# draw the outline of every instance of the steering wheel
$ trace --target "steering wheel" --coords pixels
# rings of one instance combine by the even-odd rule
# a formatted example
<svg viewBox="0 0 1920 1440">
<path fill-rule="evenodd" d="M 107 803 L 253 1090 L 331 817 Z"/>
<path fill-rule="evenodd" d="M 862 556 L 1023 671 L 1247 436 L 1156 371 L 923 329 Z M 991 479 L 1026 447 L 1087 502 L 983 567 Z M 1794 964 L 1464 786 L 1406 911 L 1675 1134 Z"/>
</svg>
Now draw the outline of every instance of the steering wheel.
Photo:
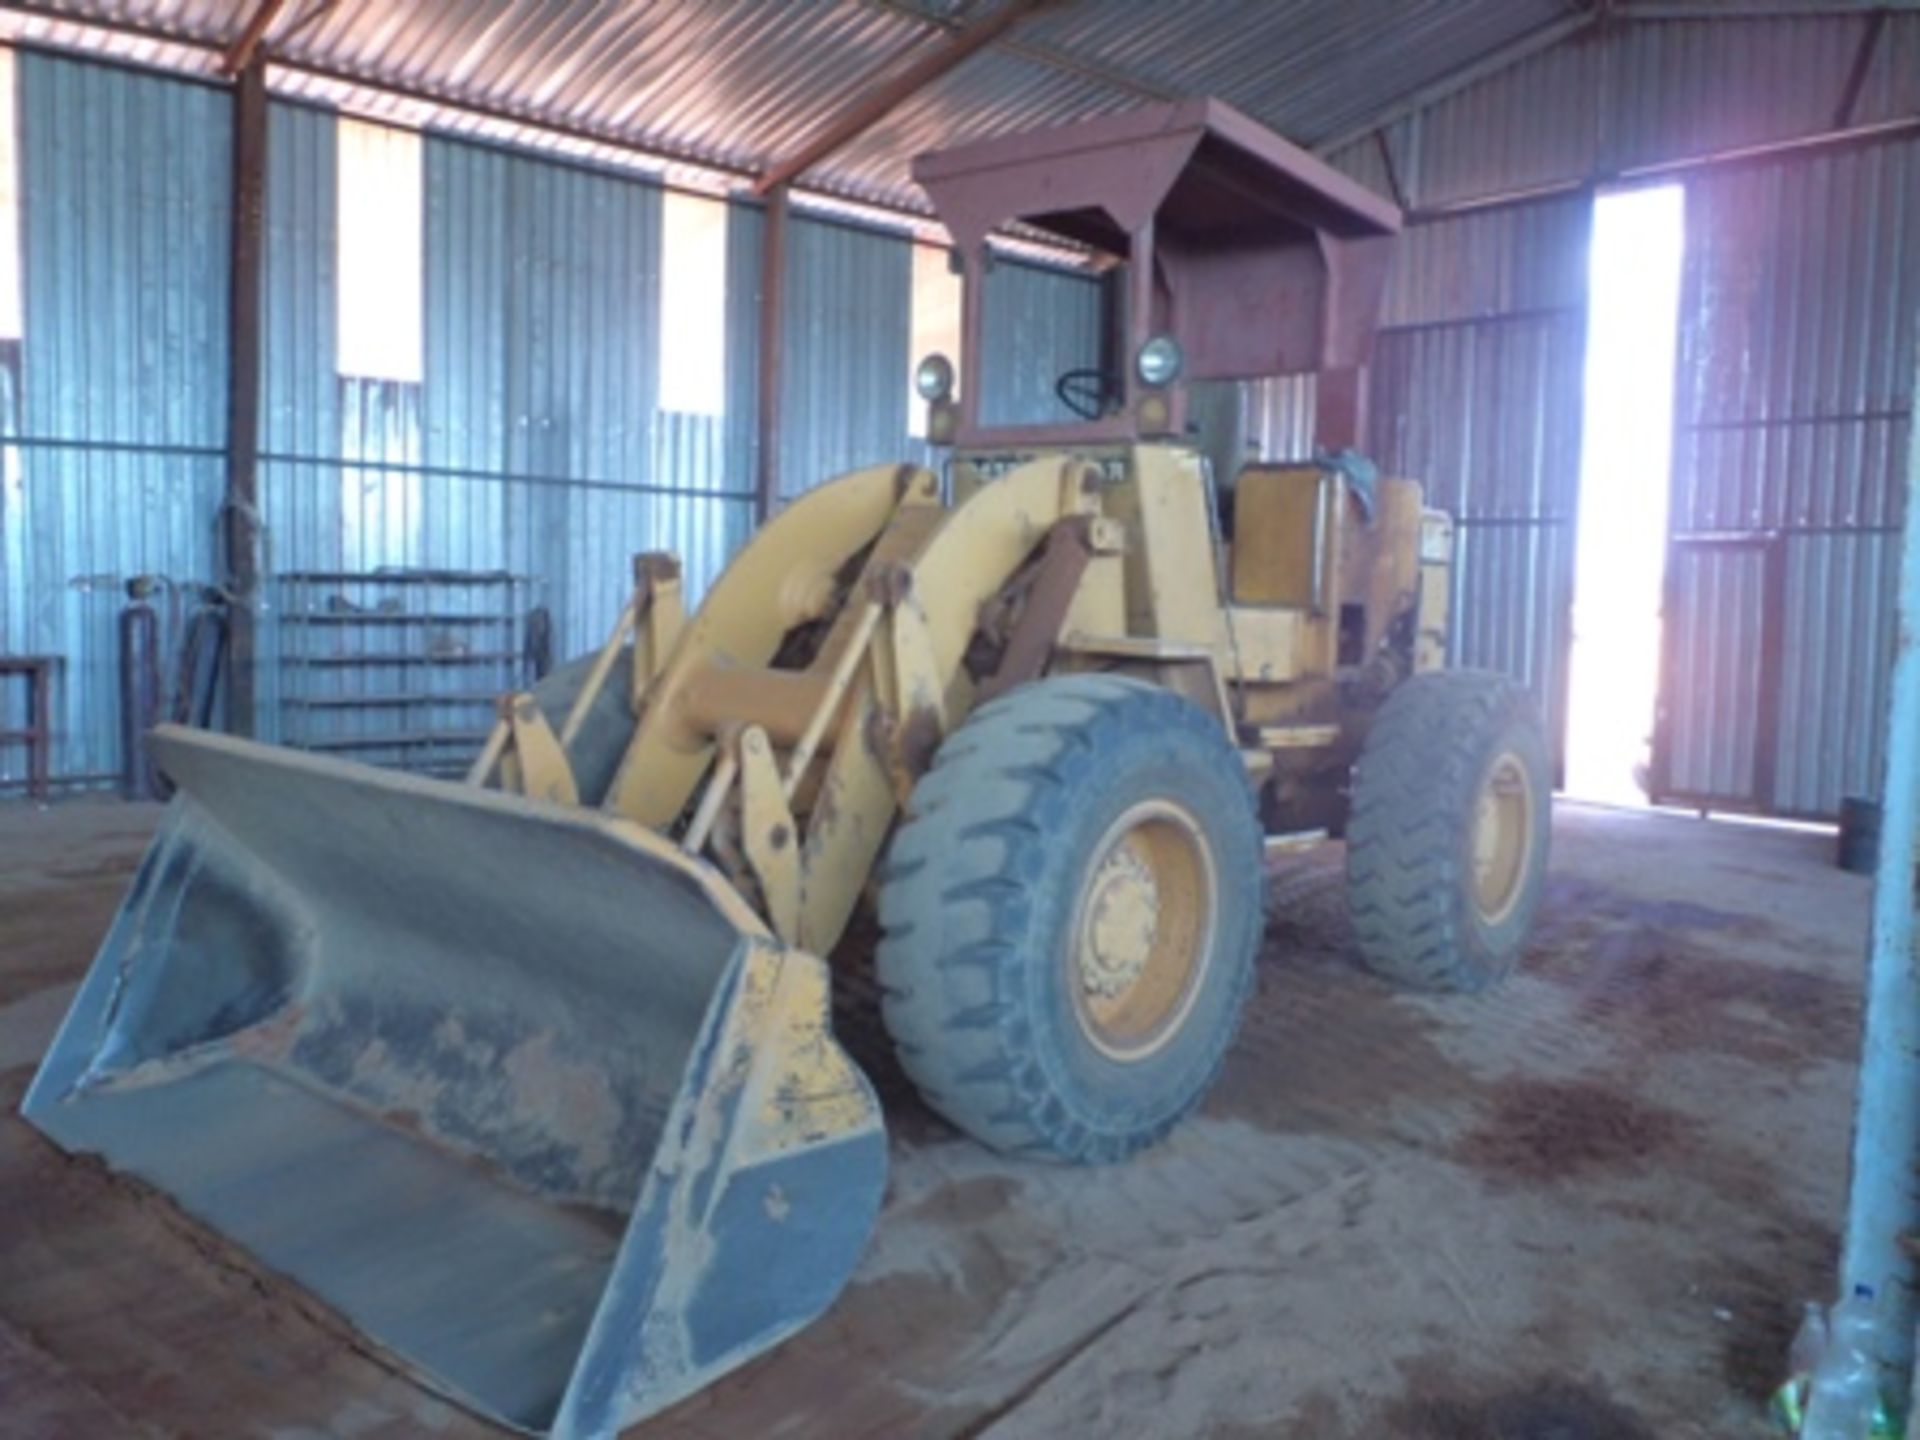
<svg viewBox="0 0 1920 1440">
<path fill-rule="evenodd" d="M 1105 370 L 1090 367 L 1070 369 L 1059 375 L 1054 386 L 1056 397 L 1063 406 L 1082 419 L 1098 420 L 1106 414 L 1110 403 L 1119 397 L 1120 389 L 1115 377 Z"/>
</svg>

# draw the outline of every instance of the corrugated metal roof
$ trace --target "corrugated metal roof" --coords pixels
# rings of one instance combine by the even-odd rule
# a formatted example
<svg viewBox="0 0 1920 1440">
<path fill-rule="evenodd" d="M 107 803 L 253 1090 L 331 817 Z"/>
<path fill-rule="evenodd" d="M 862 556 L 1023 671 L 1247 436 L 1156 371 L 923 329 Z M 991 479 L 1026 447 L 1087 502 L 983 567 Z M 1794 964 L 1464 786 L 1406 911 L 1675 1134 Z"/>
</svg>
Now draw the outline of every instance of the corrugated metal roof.
<svg viewBox="0 0 1920 1440">
<path fill-rule="evenodd" d="M 1312 144 L 1350 130 L 1401 98 L 1567 15 L 1566 0 L 1318 0 L 1288 0 L 1252 6 L 1240 0 L 1187 0 L 1177 5 L 1148 0 L 1104 0 L 1041 13 L 1020 35 L 1177 95 L 1216 95 L 1301 143 Z"/>
<path fill-rule="evenodd" d="M 1005 0 L 980 0 L 968 7 L 937 0 L 603 0 L 438 0 L 432 4 L 338 0 L 325 8 L 288 4 L 268 32 L 272 55 L 287 65 L 560 127 L 726 169 L 754 172 L 801 146 L 855 99 L 892 77 L 958 25 Z M 1072 0 L 1041 11 L 918 95 L 805 178 L 812 186 L 867 201 L 916 209 L 924 204 L 905 167 L 911 154 L 954 141 L 1064 122 L 1166 96 L 1217 94 L 1303 144 L 1331 138 L 1461 67 L 1568 15 L 1566 0 L 1211 0 Z M 252 7 L 227 0 L 33 0 L 33 12 L 131 28 L 149 37 L 221 47 L 236 37 Z"/>
<path fill-rule="evenodd" d="M 1632 27 L 1620 32 L 1611 65 L 1619 80 L 1605 121 L 1603 162 L 1623 166 L 1679 154 L 1699 154 L 1819 131 L 1832 125 L 1869 20 L 1866 16 L 1775 19 L 1763 25 L 1728 26 L 1708 21 Z"/>
<path fill-rule="evenodd" d="M 1815 134 L 1841 126 L 1850 76 L 1877 23 L 1864 9 L 1841 13 L 1731 20 L 1677 19 L 1589 29 L 1441 99 L 1387 130 L 1398 182 L 1412 208 L 1429 209 L 1543 188 Z M 1920 111 L 1920 11 L 1888 12 L 1845 124 L 1876 125 L 1910 118 Z M 1332 154 L 1334 164 L 1381 190 L 1387 186 L 1376 142 L 1369 137 Z"/>
</svg>

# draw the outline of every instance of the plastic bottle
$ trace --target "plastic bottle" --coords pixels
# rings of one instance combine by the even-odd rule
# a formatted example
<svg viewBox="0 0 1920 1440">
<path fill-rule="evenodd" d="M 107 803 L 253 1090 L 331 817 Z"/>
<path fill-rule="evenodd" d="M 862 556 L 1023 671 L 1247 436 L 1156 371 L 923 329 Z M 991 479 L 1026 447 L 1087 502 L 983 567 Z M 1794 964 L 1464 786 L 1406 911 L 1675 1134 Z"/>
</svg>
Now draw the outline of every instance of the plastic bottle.
<svg viewBox="0 0 1920 1440">
<path fill-rule="evenodd" d="M 1804 1422 L 1811 1378 L 1825 1354 L 1829 1341 L 1824 1307 L 1814 1302 L 1804 1302 L 1802 1319 L 1788 1351 L 1787 1377 L 1770 1398 L 1769 1412 L 1776 1429 L 1786 1435 L 1799 1436 Z"/>
<path fill-rule="evenodd" d="M 1816 1302 L 1808 1301 L 1803 1303 L 1803 1318 L 1788 1351 L 1789 1375 L 1804 1379 L 1810 1377 L 1818 1367 L 1826 1352 L 1829 1342 L 1825 1308 Z"/>
<path fill-rule="evenodd" d="M 1878 1377 L 1872 1346 L 1876 1328 L 1874 1297 L 1869 1287 L 1861 1286 L 1834 1308 L 1828 1328 L 1828 1342 L 1815 1368 L 1800 1440 L 1868 1440 L 1878 1411 Z"/>
</svg>

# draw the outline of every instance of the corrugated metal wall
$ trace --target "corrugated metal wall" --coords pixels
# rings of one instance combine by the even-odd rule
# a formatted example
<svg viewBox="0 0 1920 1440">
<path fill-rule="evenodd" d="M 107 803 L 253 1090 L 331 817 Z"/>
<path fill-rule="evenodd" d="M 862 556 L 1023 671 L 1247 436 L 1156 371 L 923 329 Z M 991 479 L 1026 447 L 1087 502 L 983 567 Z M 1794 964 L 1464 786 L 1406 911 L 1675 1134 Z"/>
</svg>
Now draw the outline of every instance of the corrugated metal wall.
<svg viewBox="0 0 1920 1440">
<path fill-rule="evenodd" d="M 569 645 L 591 644 L 625 595 L 626 555 L 681 531 L 699 542 L 688 557 L 691 582 L 703 585 L 729 547 L 728 513 L 750 510 L 745 457 L 731 455 L 720 419 L 656 411 L 660 191 L 646 183 L 435 138 L 424 147 L 425 263 L 425 379 L 419 386 L 338 376 L 334 357 L 333 201 L 335 182 L 331 116 L 275 105 L 272 123 L 266 444 L 271 458 L 263 484 L 278 568 L 369 569 L 389 565 L 513 570 L 539 576 Z"/>
<path fill-rule="evenodd" d="M 912 249 L 907 235 L 797 214 L 790 219 L 783 322 L 780 489 L 787 500 L 851 468 L 899 459 L 932 464 L 938 453 L 907 435 L 910 358 Z M 1062 419 L 1053 388 L 1059 373 L 1100 363 L 1101 289 L 1093 275 L 1001 258 L 989 273 L 985 344 L 991 362 L 984 377 L 986 413 L 1007 424 Z M 750 476 L 757 472 L 756 404 L 763 213 L 756 207 L 736 203 L 729 214 L 729 357 L 744 357 L 729 372 L 728 433 Z"/>
<path fill-rule="evenodd" d="M 727 233 L 728 257 L 726 312 L 726 349 L 725 432 L 729 454 L 736 459 L 742 482 L 751 490 L 760 475 L 757 414 L 763 253 L 764 213 L 759 207 L 742 204 L 729 204 Z"/>
<path fill-rule="evenodd" d="M 1698 179 L 1689 185 L 1673 484 L 1668 676 L 1661 742 L 1665 785 L 1674 795 L 1798 815 L 1834 815 L 1844 794 L 1875 794 L 1883 763 L 1880 727 L 1891 655 L 1901 481 L 1912 408 L 1913 317 L 1920 300 L 1920 143 L 1905 142 L 1747 167 Z"/>
<path fill-rule="evenodd" d="M 555 653 L 563 657 L 597 646 L 630 589 L 629 555 L 642 549 L 677 548 L 696 596 L 751 527 L 751 471 L 726 418 L 658 409 L 661 190 L 646 182 L 469 144 L 429 138 L 422 153 L 424 224 L 424 376 L 419 384 L 338 375 L 335 360 L 335 119 L 322 112 L 275 104 L 271 119 L 264 496 L 272 576 L 368 572 L 387 567 L 506 574 L 526 582 L 504 591 L 467 581 L 409 595 L 418 608 L 445 615 L 543 604 L 552 616 Z M 285 612 L 267 631 L 265 691 L 283 736 L 321 743 L 420 728 L 422 694 L 476 696 L 518 681 L 518 670 L 464 668 L 455 655 L 517 649 L 517 628 L 480 640 L 470 615 L 409 639 L 448 660 L 421 676 L 403 676 L 374 622 L 330 632 L 328 705 L 352 695 L 389 702 L 359 711 L 331 708 L 319 729 L 294 712 L 315 702 L 278 686 L 306 680 L 286 667 L 313 663 L 312 616 Z M 328 602 L 309 581 L 294 581 L 305 604 Z M 358 605 L 364 597 L 344 580 L 334 604 Z M 338 664 L 363 651 L 378 657 L 343 673 Z"/>
<path fill-rule="evenodd" d="M 117 616 L 129 578 L 151 573 L 184 596 L 215 579 L 215 520 L 224 478 L 230 100 L 216 88 L 24 52 L 17 60 L 25 333 L 8 383 L 17 397 L 17 468 L 9 466 L 1 519 L 7 600 L 0 650 L 58 654 L 56 775 L 96 775 L 117 770 Z M 0 778 L 20 778 L 25 758 L 12 746 L 0 760 Z"/>
<path fill-rule="evenodd" d="M 1302 460 L 1311 458 L 1315 450 L 1317 375 L 1281 376 L 1247 383 L 1247 444 L 1264 460 Z"/>
<path fill-rule="evenodd" d="M 792 497 L 829 478 L 858 467 L 905 457 L 908 425 L 906 378 L 909 373 L 911 250 L 907 238 L 795 214 L 788 226 L 783 319 L 780 480 L 783 497 Z"/>
<path fill-rule="evenodd" d="M 1913 141 L 1702 170 L 1687 176 L 1689 242 L 1678 395 L 1661 748 L 1670 791 L 1717 803 L 1810 816 L 1832 815 L 1842 794 L 1876 789 L 1892 616 L 1894 472 L 1913 402 L 1907 370 L 1920 250 Z M 1580 254 L 1512 217 L 1584 208 L 1578 189 L 1619 170 L 1688 159 L 1833 128 L 1871 24 L 1884 24 L 1846 122 L 1866 126 L 1920 113 L 1920 14 L 1620 24 L 1540 53 L 1343 149 L 1334 162 L 1362 181 L 1426 210 L 1548 187 L 1574 187 L 1565 200 L 1494 209 L 1459 224 L 1462 244 L 1436 249 L 1416 239 L 1402 258 L 1396 294 L 1503 289 L 1517 253 Z M 1460 390 L 1457 368 L 1471 364 L 1479 393 L 1487 360 L 1456 339 L 1427 338 L 1424 367 L 1392 333 L 1384 340 L 1374 411 L 1421 413 L 1426 454 L 1465 456 L 1485 432 Z M 1510 580 L 1539 593 L 1560 589 L 1572 549 L 1488 532 L 1463 536 L 1463 650 L 1498 656 L 1513 641 Z M 1571 364 L 1578 348 L 1567 320 L 1558 338 L 1535 334 L 1543 362 Z M 1402 398 L 1400 371 L 1430 375 L 1439 392 Z M 1484 593 L 1474 574 L 1508 576 Z"/>
<path fill-rule="evenodd" d="M 1526 682 L 1542 706 L 1558 755 L 1565 736 L 1576 502 L 1580 469 L 1589 206 L 1582 196 L 1413 226 L 1398 253 L 1371 374 L 1370 449 L 1383 470 L 1423 481 L 1429 501 L 1457 517 L 1452 650 L 1458 664 L 1504 671 Z"/>
<path fill-rule="evenodd" d="M 418 387 L 341 380 L 333 365 L 333 122 L 326 114 L 274 106 L 264 492 L 274 570 L 394 563 L 509 567 L 543 579 L 567 650 L 591 643 L 619 600 L 627 551 L 662 544 L 688 550 L 697 585 L 744 534 L 750 512 L 759 212 L 736 205 L 730 228 L 726 415 L 669 416 L 654 409 L 659 194 L 645 182 L 441 140 L 427 146 L 427 379 Z M 61 774 L 107 771 L 115 765 L 112 621 L 126 573 L 211 580 L 223 434 L 229 102 L 220 90 L 44 55 L 21 56 L 28 336 L 0 385 L 17 398 L 0 529 L 5 646 L 67 653 Z M 1522 673 L 1557 711 L 1568 580 L 1585 206 L 1577 196 L 1415 227 L 1399 270 L 1372 405 L 1375 448 L 1389 468 L 1419 474 L 1464 515 L 1458 608 L 1462 657 Z M 1629 25 L 1540 55 L 1349 148 L 1340 163 L 1378 186 L 1394 178 L 1423 207 L 1759 139 L 1830 116 L 1866 21 L 1850 16 L 1789 23 Z M 1821 698 L 1787 717 L 1774 762 L 1784 806 L 1821 807 L 1875 765 L 1858 727 L 1876 705 L 1875 636 L 1885 628 L 1884 511 L 1844 490 L 1897 444 L 1904 394 L 1874 402 L 1832 391 L 1835 415 L 1716 413 L 1698 425 L 1696 467 L 1758 436 L 1809 507 L 1784 553 L 1782 687 Z M 920 452 L 905 443 L 909 253 L 905 237 L 799 216 L 793 226 L 782 476 L 789 495 L 852 464 Z M 1913 206 L 1911 177 L 1868 176 L 1855 158 L 1816 157 L 1775 164 L 1780 195 L 1752 191 L 1721 206 L 1777 205 L 1800 275 L 1843 273 L 1847 304 L 1820 303 L 1823 354 L 1873 350 L 1875 316 L 1894 313 L 1878 274 L 1917 248 L 1889 205 Z M 1043 409 L 1063 359 L 1090 339 L 1098 289 L 1087 277 L 1038 274 L 1002 266 L 990 324 L 1012 327 L 1014 357 L 990 376 L 1014 410 Z M 1854 112 L 1865 123 L 1920 106 L 1920 16 L 1893 17 Z M 1249 421 L 1270 449 L 1305 444 L 1307 393 L 1297 381 L 1262 390 Z M 1700 322 L 1701 345 L 1737 333 L 1736 309 L 1721 303 Z M 1768 345 L 1802 344 L 1815 301 L 1801 296 L 1791 332 Z M 350 473 L 370 507 L 347 521 Z M 1817 212 L 1826 231 L 1791 228 Z"/>
<path fill-rule="evenodd" d="M 1822 16 L 1673 20 L 1612 24 L 1537 53 L 1386 128 L 1383 139 L 1403 196 L 1414 209 L 1430 209 L 1553 185 L 1577 185 L 1631 167 L 1670 162 L 1832 129 L 1873 16 L 1863 7 L 1854 13 Z M 1848 120 L 1857 126 L 1880 123 L 1920 113 L 1920 13 L 1889 11 Z M 1342 169 L 1385 193 L 1389 188 L 1381 142 L 1370 136 L 1349 144 L 1332 158 Z"/>
<path fill-rule="evenodd" d="M 1768 651 L 1778 645 L 1778 616 L 1769 614 L 1769 594 L 1777 591 L 1777 549 L 1765 539 L 1677 538 L 1668 551 L 1664 612 L 1662 704 L 1657 723 L 1654 788 L 1657 798 L 1762 809 L 1764 788 L 1758 769 L 1768 748 L 1761 718 L 1777 683 L 1768 671 Z"/>
<path fill-rule="evenodd" d="M 269 108 L 268 193 L 266 198 L 260 480 L 265 528 L 265 562 L 269 570 L 342 566 L 340 500 L 341 415 L 335 341 L 337 296 L 336 219 L 336 122 L 330 114 L 276 103 Z"/>
<path fill-rule="evenodd" d="M 520 672 L 445 664 L 422 676 L 398 669 L 397 652 L 470 653 L 480 641 L 453 623 L 400 637 L 379 615 L 321 626 L 304 609 L 549 607 L 561 657 L 597 644 L 626 595 L 632 551 L 675 548 L 696 596 L 751 530 L 761 212 L 740 204 L 729 215 L 724 413 L 689 415 L 658 408 L 661 189 L 646 180 L 439 137 L 423 145 L 424 373 L 419 384 L 340 375 L 337 362 L 337 121 L 331 113 L 277 101 L 270 108 L 260 486 L 266 572 L 261 685 L 265 734 L 329 744 L 437 725 Z M 87 62 L 23 52 L 19 80 L 26 303 L 25 343 L 0 347 L 0 432 L 12 436 L 0 474 L 0 650 L 61 654 L 59 777 L 108 776 L 119 766 L 116 620 L 128 577 L 151 572 L 189 591 L 217 579 L 216 524 L 224 488 L 231 108 L 223 89 Z M 789 495 L 856 465 L 927 454 L 906 436 L 911 243 L 906 235 L 797 215 L 791 231 L 781 468 Z M 1099 288 L 1090 277 L 1007 261 L 995 269 L 991 343 L 1008 357 L 989 374 L 999 400 L 1020 415 L 1050 413 L 1054 374 L 1097 359 Z M 386 567 L 509 574 L 529 582 L 508 592 L 468 579 L 421 593 L 353 578 Z M 0 753 L 0 781 L 25 775 L 19 751 Z"/>
<path fill-rule="evenodd" d="M 1009 425 L 1066 422 L 1075 417 L 1059 403 L 1054 385 L 1060 375 L 1070 370 L 1097 367 L 1101 361 L 1102 295 L 1100 283 L 1091 276 L 1039 267 L 1002 258 L 986 273 L 983 345 L 988 363 L 984 368 L 981 414 L 984 423 Z"/>
</svg>

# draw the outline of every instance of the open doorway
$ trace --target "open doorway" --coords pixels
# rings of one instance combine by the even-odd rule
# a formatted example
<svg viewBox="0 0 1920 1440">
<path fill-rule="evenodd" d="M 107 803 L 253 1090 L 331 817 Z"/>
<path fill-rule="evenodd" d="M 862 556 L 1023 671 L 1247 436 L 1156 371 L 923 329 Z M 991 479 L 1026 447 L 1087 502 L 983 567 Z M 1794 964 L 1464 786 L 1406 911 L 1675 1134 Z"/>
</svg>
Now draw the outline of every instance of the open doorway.
<svg viewBox="0 0 1920 1440">
<path fill-rule="evenodd" d="M 1684 192 L 1678 184 L 1605 193 L 1596 200 L 1591 254 L 1584 435 L 1578 507 L 1570 710 L 1566 789 L 1574 797 L 1624 804 L 1646 805 L 1646 776 L 1659 670 L 1661 593 L 1666 552 L 1672 422 L 1681 265 L 1684 249 Z"/>
</svg>

